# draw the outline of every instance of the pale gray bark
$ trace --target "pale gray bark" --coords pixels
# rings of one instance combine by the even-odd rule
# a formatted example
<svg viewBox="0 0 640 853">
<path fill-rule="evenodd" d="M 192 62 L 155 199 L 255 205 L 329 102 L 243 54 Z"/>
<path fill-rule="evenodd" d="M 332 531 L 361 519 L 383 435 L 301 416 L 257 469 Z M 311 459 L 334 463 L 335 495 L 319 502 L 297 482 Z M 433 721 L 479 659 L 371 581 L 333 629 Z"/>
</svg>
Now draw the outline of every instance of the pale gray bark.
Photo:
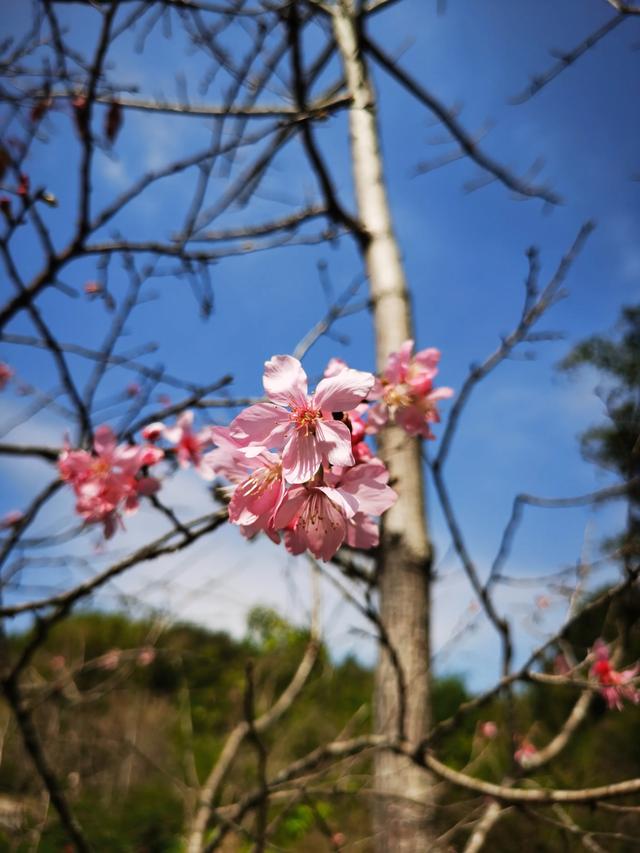
<svg viewBox="0 0 640 853">
<path fill-rule="evenodd" d="M 391 482 L 399 496 L 396 504 L 384 515 L 378 568 L 381 617 L 401 672 L 397 671 L 389 651 L 382 648 L 376 674 L 375 704 L 377 733 L 394 737 L 400 732 L 409 745 L 417 744 L 428 729 L 430 698 L 429 640 L 431 547 L 426 521 L 423 477 L 419 442 L 393 426 L 380 435 L 379 454 L 390 470 Z M 372 297 L 378 371 L 384 368 L 388 355 L 414 334 L 410 301 L 398 243 L 394 232 L 385 186 L 377 120 L 375 91 L 358 43 L 357 23 L 353 0 L 343 0 L 333 9 L 334 32 L 343 63 L 348 94 L 353 98 L 349 113 L 352 160 L 358 216 L 364 231 L 362 246 Z M 378 795 L 374 811 L 376 849 L 382 853 L 436 850 L 432 825 L 432 778 L 403 757 L 387 750 L 378 752 L 375 764 L 375 787 Z"/>
</svg>

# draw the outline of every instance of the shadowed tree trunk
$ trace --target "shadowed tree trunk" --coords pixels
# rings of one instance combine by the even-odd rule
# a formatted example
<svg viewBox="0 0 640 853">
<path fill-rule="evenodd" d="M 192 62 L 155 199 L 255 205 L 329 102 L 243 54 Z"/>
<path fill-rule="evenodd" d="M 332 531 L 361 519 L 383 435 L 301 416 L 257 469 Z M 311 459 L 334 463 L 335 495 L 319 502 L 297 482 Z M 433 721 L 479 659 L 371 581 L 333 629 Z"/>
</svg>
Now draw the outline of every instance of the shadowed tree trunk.
<svg viewBox="0 0 640 853">
<path fill-rule="evenodd" d="M 410 744 L 416 744 L 427 731 L 430 715 L 429 635 L 431 546 L 426 523 L 423 477 L 419 440 L 408 437 L 402 430 L 391 426 L 380 435 L 379 454 L 390 470 L 391 482 L 398 493 L 398 502 L 385 515 L 382 527 L 378 568 L 381 617 L 387 633 L 388 648 L 382 647 L 376 675 L 375 709 L 377 732 L 394 737 L 399 733 Z M 377 367 L 381 372 L 389 354 L 414 335 L 411 308 L 399 247 L 394 232 L 385 187 L 379 140 L 375 93 L 358 41 L 358 23 L 353 0 L 343 0 L 334 13 L 334 30 L 344 66 L 347 88 L 352 100 L 350 111 L 351 148 L 358 216 L 366 234 L 362 243 L 373 306 Z M 385 750 L 376 755 L 374 823 L 377 849 L 380 853 L 435 850 L 432 828 L 432 778 L 404 758 Z"/>
</svg>

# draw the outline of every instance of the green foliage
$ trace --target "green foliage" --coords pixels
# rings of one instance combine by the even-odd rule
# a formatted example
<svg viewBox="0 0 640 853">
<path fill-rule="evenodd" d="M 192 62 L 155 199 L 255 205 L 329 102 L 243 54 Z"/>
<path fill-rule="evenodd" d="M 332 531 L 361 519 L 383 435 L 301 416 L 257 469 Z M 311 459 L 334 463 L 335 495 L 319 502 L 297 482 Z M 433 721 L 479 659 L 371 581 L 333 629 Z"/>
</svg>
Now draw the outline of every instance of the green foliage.
<svg viewBox="0 0 640 853">
<path fill-rule="evenodd" d="M 181 801 L 164 785 L 156 783 L 152 785 L 140 785 L 120 794 L 112 799 L 98 798 L 93 794 L 80 798 L 74 805 L 79 820 L 96 849 L 113 853 L 179 853 L 183 813 Z M 57 853 L 64 849 L 65 835 L 58 824 L 52 824 L 43 834 L 39 848 L 40 853 Z"/>
<path fill-rule="evenodd" d="M 578 344 L 560 364 L 561 370 L 572 371 L 586 366 L 596 369 L 602 376 L 601 395 L 606 406 L 607 420 L 588 429 L 581 436 L 582 452 L 586 459 L 618 474 L 625 482 L 640 478 L 640 305 L 623 308 L 619 324 L 619 334 L 617 338 L 594 336 Z M 619 537 L 605 544 L 607 548 L 619 547 L 628 570 L 637 567 L 640 550 L 640 482 L 629 489 L 629 511 L 626 531 Z"/>
<path fill-rule="evenodd" d="M 193 783 L 188 770 L 191 756 L 201 781 L 209 771 L 233 726 L 242 719 L 247 660 L 253 661 L 257 712 L 266 709 L 293 675 L 308 640 L 308 633 L 263 607 L 250 615 L 246 640 L 236 641 L 228 635 L 185 624 L 170 627 L 155 641 L 155 659 L 143 667 L 136 662 L 139 649 L 146 647 L 152 625 L 120 614 L 80 613 L 55 628 L 34 662 L 34 682 L 54 690 L 35 716 L 41 732 L 52 732 L 45 746 L 63 786 L 96 850 L 123 853 L 180 853 L 185 819 L 184 787 Z M 351 657 L 335 663 L 323 648 L 305 689 L 280 724 L 263 736 L 269 751 L 268 775 L 343 732 L 350 736 L 371 730 L 372 673 Z M 532 685 L 515 693 L 512 711 L 501 697 L 468 714 L 437 746 L 438 755 L 453 767 L 469 767 L 479 777 L 498 782 L 515 771 L 507 721 L 512 712 L 516 731 L 542 747 L 560 728 L 577 696 L 572 689 Z M 357 793 L 370 786 L 371 759 L 362 757 L 350 763 L 348 776 L 342 767 L 323 776 L 318 793 L 271 804 L 268 821 L 277 828 L 272 842 L 281 849 L 306 853 L 328 849 L 327 833 L 341 832 L 352 842 L 370 836 L 368 800 Z M 539 784 L 576 787 L 638 776 L 640 765 L 640 718 L 635 707 L 612 713 L 597 699 L 581 732 L 559 759 L 533 778 Z M 629 662 L 640 658 L 639 594 L 630 591 L 614 608 L 593 610 L 577 621 L 566 639 L 579 652 L 585 652 L 596 636 L 625 636 Z M 40 789 L 14 729 L 8 729 L 0 772 L 0 794 L 31 805 L 30 826 L 38 824 Z M 434 720 L 449 718 L 470 695 L 459 677 L 445 676 L 434 681 Z M 247 742 L 226 782 L 225 799 L 236 800 L 258 783 L 255 752 Z M 492 832 L 492 852 L 511 853 L 514 838 L 530 838 L 531 827 L 527 814 L 516 810 Z M 436 820 L 442 833 L 469 813 L 469 794 L 444 788 Z M 536 823 L 535 836 L 524 849 L 554 853 L 557 849 L 578 850 L 577 840 L 553 826 Z M 640 833 L 640 818 L 582 811 L 574 815 L 584 827 Z M 43 853 L 60 853 L 67 842 L 51 808 L 39 849 Z M 15 832 L 0 830 L 0 850 L 23 851 Z M 123 653 L 117 670 L 103 669 L 95 663 L 114 648 Z M 492 741 L 482 736 L 481 723 L 494 720 L 499 736 Z M 227 848 L 231 851 L 250 850 L 253 845 L 246 838 Z M 65 678 L 51 664 L 59 656 L 65 657 Z M 465 831 L 450 839 L 456 850 L 464 847 Z M 25 642 L 25 635 L 10 638 L 13 651 Z M 612 841 L 607 850 L 623 853 L 625 847 Z M 69 689 L 70 672 L 82 692 Z M 552 670 L 554 653 L 550 653 L 547 669 Z M 369 853 L 367 841 L 358 848 Z"/>
</svg>

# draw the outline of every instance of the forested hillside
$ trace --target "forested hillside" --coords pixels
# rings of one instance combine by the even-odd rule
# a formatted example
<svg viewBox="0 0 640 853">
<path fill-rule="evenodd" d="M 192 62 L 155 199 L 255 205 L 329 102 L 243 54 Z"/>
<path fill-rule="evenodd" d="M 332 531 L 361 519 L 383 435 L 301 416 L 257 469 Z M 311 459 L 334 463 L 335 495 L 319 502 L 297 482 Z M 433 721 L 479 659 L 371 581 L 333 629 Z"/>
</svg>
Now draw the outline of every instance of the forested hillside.
<svg viewBox="0 0 640 853">
<path fill-rule="evenodd" d="M 166 625 L 160 620 L 134 620 L 123 614 L 85 612 L 55 627 L 30 669 L 30 700 L 56 769 L 97 851 L 180 851 L 186 823 L 195 805 L 193 792 L 207 775 L 234 727 L 247 717 L 247 683 L 251 684 L 254 715 L 270 707 L 292 678 L 310 636 L 271 610 L 255 609 L 250 615 L 243 640 L 189 624 Z M 273 849 L 298 851 L 369 850 L 370 820 L 366 804 L 371 768 L 368 758 L 345 759 L 332 773 L 309 773 L 302 788 L 273 797 L 267 820 L 276 828 Z M 440 747 L 450 766 L 471 768 L 478 777 L 494 781 L 519 770 L 512 754 L 524 744 L 540 749 L 561 726 L 575 700 L 575 689 L 558 686 L 553 693 L 533 685 L 515 694 L 512 707 L 504 700 L 492 700 L 444 731 Z M 352 659 L 335 662 L 323 647 L 306 688 L 283 721 L 262 736 L 270 757 L 266 773 L 271 777 L 295 758 L 341 735 L 352 737 L 371 730 L 371 672 Z M 621 712 L 610 710 L 598 696 L 589 711 L 582 736 L 530 783 L 563 787 L 638 775 L 640 768 L 640 709 L 629 705 Z M 0 767 L 0 851 L 66 851 L 66 840 L 4 706 L 1 710 L 2 760 Z M 492 850 L 512 851 L 515 836 L 521 850 L 549 851 L 584 849 L 561 807 L 546 814 L 545 829 L 529 839 L 530 809 L 511 807 L 511 814 L 496 828 Z M 582 826 L 598 829 L 604 816 L 610 832 L 612 811 L 618 809 L 615 835 L 607 835 L 602 850 L 631 850 L 627 836 L 640 832 L 640 813 L 621 804 L 582 809 Z M 232 803 L 259 784 L 255 743 L 248 737 L 226 782 L 225 800 Z M 628 597 L 602 627 L 602 635 L 622 627 L 632 654 L 639 658 L 638 602 Z M 449 675 L 436 681 L 436 718 L 446 720 L 469 697 L 461 680 Z M 460 833 L 483 805 L 483 797 L 473 802 L 439 786 L 443 830 L 459 811 Z M 568 640 L 580 652 L 582 633 L 589 638 L 603 614 L 593 612 Z M 511 746 L 504 737 L 506 715 L 513 714 L 523 742 Z M 244 848 L 228 837 L 222 850 L 253 849 L 249 837 Z M 17 653 L 29 634 L 11 637 L 12 653 Z M 549 672 L 558 671 L 558 648 L 549 653 Z M 460 838 L 454 828 L 448 839 L 454 851 Z M 348 796 L 358 789 L 365 797 Z"/>
</svg>

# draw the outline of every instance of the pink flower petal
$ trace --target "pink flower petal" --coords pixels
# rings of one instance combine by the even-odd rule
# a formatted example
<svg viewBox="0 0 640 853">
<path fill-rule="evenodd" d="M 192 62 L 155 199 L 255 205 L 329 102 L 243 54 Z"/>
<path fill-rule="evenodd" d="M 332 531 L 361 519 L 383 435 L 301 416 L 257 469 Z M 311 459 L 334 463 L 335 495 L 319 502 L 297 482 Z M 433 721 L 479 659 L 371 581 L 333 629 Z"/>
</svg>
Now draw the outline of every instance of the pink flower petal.
<svg viewBox="0 0 640 853">
<path fill-rule="evenodd" d="M 431 431 L 425 418 L 425 414 L 418 405 L 413 405 L 401 408 L 396 412 L 395 419 L 396 423 L 404 429 L 410 436 L 421 436 L 428 439 L 434 439 L 435 437 Z"/>
<path fill-rule="evenodd" d="M 144 477 L 137 481 L 137 490 L 140 495 L 147 496 L 154 494 L 159 490 L 161 485 L 158 479 L 154 477 Z"/>
<path fill-rule="evenodd" d="M 369 549 L 375 547 L 379 544 L 379 530 L 377 522 L 369 516 L 363 513 L 357 513 L 350 521 L 347 526 L 347 544 L 353 548 L 364 549 Z"/>
<path fill-rule="evenodd" d="M 388 422 L 388 410 L 386 406 L 383 402 L 379 402 L 372 405 L 369 410 L 367 420 L 367 426 L 366 430 L 368 434 L 375 434 Z"/>
<path fill-rule="evenodd" d="M 425 372 L 431 372 L 433 377 L 436 374 L 441 355 L 440 351 L 436 348 L 427 348 L 416 353 L 413 358 L 413 362 Z"/>
<path fill-rule="evenodd" d="M 302 531 L 288 529 L 284 533 L 284 539 L 286 550 L 293 555 L 299 555 L 305 552 L 307 548 L 306 538 L 304 536 Z"/>
<path fill-rule="evenodd" d="M 164 452 L 162 449 L 150 446 L 140 448 L 140 455 L 139 464 L 146 466 L 156 464 L 164 457 Z"/>
<path fill-rule="evenodd" d="M 322 379 L 318 385 L 315 392 L 312 405 L 316 408 L 331 412 L 347 411 L 353 409 L 366 398 L 369 392 L 373 387 L 376 378 L 370 373 L 347 368 L 334 375 Z"/>
<path fill-rule="evenodd" d="M 397 494 L 386 484 L 388 479 L 388 472 L 381 460 L 375 459 L 347 470 L 341 477 L 339 488 L 343 496 L 351 495 L 356 500 L 359 511 L 374 515 L 381 515 L 394 504 L 397 499 Z"/>
<path fill-rule="evenodd" d="M 316 436 L 319 441 L 322 454 L 330 464 L 340 466 L 352 466 L 354 462 L 352 450 L 350 429 L 344 423 L 334 420 L 320 420 L 316 426 Z"/>
<path fill-rule="evenodd" d="M 289 427 L 290 421 L 288 413 L 271 403 L 260 403 L 248 407 L 233 420 L 230 426 L 230 436 L 240 442 L 258 444 L 265 443 L 269 438 L 270 442 L 264 446 L 278 446 L 271 437 L 276 432 L 281 428 Z"/>
<path fill-rule="evenodd" d="M 319 500 L 319 505 L 311 509 L 304 529 L 308 547 L 314 556 L 326 561 L 332 558 L 345 540 L 347 532 L 347 525 L 346 518 L 334 503 L 323 495 Z M 314 490 L 317 495 L 318 490 Z"/>
<path fill-rule="evenodd" d="M 192 427 L 194 419 L 194 413 L 190 410 L 186 410 L 179 416 L 176 422 L 176 426 L 182 430 L 190 431 Z"/>
<path fill-rule="evenodd" d="M 341 372 L 348 367 L 345 361 L 336 357 L 331 358 L 326 367 L 324 373 L 324 377 L 329 377 L 334 376 Z"/>
<path fill-rule="evenodd" d="M 318 486 L 316 491 L 319 491 L 328 499 L 343 513 L 346 518 L 352 518 L 355 514 L 358 508 L 357 501 L 350 495 L 328 486 Z M 323 504 L 326 506 L 326 502 Z"/>
<path fill-rule="evenodd" d="M 95 430 L 94 437 L 94 446 L 95 452 L 99 455 L 106 455 L 112 453 L 116 446 L 116 438 L 111 428 L 106 425 L 102 425 Z"/>
<path fill-rule="evenodd" d="M 454 389 L 446 386 L 442 386 L 432 390 L 426 398 L 430 401 L 436 401 L 451 398 L 455 393 Z"/>
<path fill-rule="evenodd" d="M 307 405 L 307 376 L 300 362 L 292 356 L 284 355 L 276 355 L 266 362 L 263 379 L 264 391 L 272 402 L 285 406 L 289 406 L 293 408 Z"/>
<path fill-rule="evenodd" d="M 284 489 L 284 484 L 281 478 L 269 480 L 264 478 L 264 485 L 260 485 L 260 476 L 269 474 L 265 469 L 259 469 L 256 475 L 250 477 L 238 486 L 229 504 L 229 519 L 234 523 L 244 525 L 251 525 L 262 517 L 265 528 L 282 500 Z"/>
<path fill-rule="evenodd" d="M 289 526 L 294 520 L 304 505 L 308 498 L 308 490 L 301 486 L 295 486 L 287 491 L 282 502 L 274 515 L 273 524 L 276 529 L 283 529 Z"/>
<path fill-rule="evenodd" d="M 282 460 L 284 477 L 292 484 L 304 483 L 311 479 L 316 473 L 322 461 L 322 456 L 319 443 L 313 433 L 306 434 L 296 430 L 289 437 L 283 451 Z"/>
<path fill-rule="evenodd" d="M 399 351 L 391 353 L 388 358 L 387 365 L 384 374 L 385 378 L 390 382 L 394 384 L 399 384 L 404 382 L 414 344 L 413 340 L 409 339 L 402 344 Z"/>
</svg>

